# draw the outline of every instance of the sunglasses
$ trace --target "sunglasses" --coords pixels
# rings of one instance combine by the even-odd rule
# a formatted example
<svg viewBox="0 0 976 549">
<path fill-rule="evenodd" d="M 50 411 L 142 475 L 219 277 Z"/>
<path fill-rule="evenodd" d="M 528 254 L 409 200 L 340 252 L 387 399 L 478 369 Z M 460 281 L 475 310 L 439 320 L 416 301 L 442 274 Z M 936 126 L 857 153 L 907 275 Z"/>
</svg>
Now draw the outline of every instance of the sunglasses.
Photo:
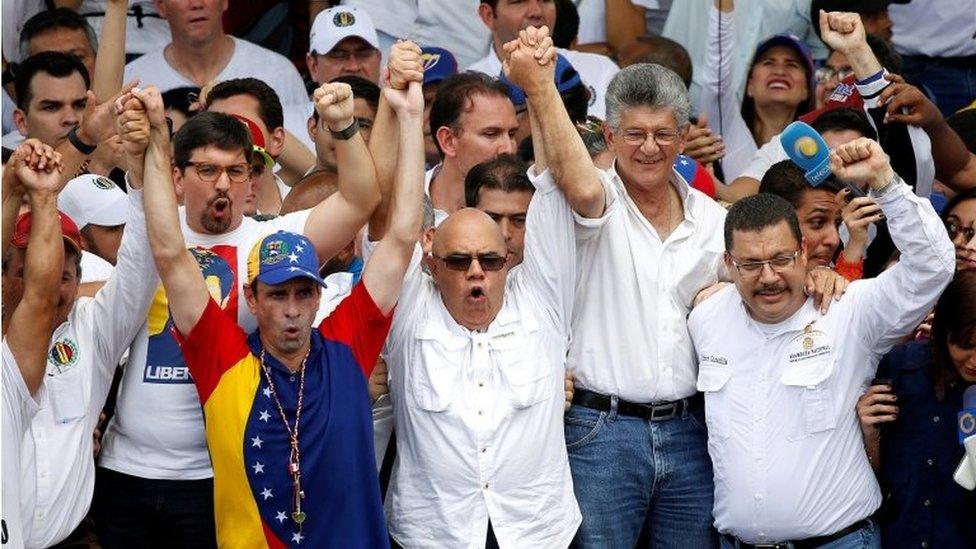
<svg viewBox="0 0 976 549">
<path fill-rule="evenodd" d="M 438 256 L 432 254 L 433 257 L 443 262 L 448 270 L 459 271 L 468 271 L 473 261 L 477 260 L 482 270 L 491 272 L 501 270 L 507 262 L 507 258 L 494 253 L 488 253 L 475 255 L 453 254 L 444 257 Z"/>
</svg>

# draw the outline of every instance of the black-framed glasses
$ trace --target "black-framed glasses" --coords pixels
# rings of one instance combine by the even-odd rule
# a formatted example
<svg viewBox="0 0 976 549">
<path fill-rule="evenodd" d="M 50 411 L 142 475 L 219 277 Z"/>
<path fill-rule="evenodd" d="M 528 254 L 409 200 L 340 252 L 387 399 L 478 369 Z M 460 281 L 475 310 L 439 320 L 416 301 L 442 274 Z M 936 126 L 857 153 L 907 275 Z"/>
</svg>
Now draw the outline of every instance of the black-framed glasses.
<svg viewBox="0 0 976 549">
<path fill-rule="evenodd" d="M 948 222 L 945 224 L 950 240 L 955 241 L 958 236 L 962 235 L 965 242 L 968 242 L 976 236 L 976 227 L 966 227 L 961 224 L 953 222 Z"/>
<path fill-rule="evenodd" d="M 828 82 L 831 78 L 836 77 L 838 81 L 841 81 L 854 73 L 853 69 L 850 67 L 835 68 L 827 66 L 817 68 L 814 74 L 814 78 L 817 83 L 824 84 Z"/>
<path fill-rule="evenodd" d="M 733 264 L 742 278 L 755 278 L 760 276 L 767 264 L 774 273 L 781 274 L 794 266 L 800 250 L 796 250 L 792 254 L 779 256 L 766 260 L 758 261 L 740 262 L 730 254 Z"/>
<path fill-rule="evenodd" d="M 472 264 L 476 259 L 482 270 L 487 271 L 499 271 L 504 267 L 507 261 L 507 257 L 493 253 L 485 253 L 476 255 L 456 254 L 450 254 L 444 257 L 431 254 L 431 256 L 443 262 L 448 270 L 459 271 L 468 271 Z"/>
<path fill-rule="evenodd" d="M 222 173 L 226 173 L 231 183 L 239 184 L 246 182 L 250 179 L 252 173 L 252 169 L 250 165 L 246 163 L 242 163 L 225 166 L 210 163 L 189 161 L 185 165 L 193 167 L 200 179 L 205 182 L 209 183 L 213 183 L 217 181 Z"/>
</svg>

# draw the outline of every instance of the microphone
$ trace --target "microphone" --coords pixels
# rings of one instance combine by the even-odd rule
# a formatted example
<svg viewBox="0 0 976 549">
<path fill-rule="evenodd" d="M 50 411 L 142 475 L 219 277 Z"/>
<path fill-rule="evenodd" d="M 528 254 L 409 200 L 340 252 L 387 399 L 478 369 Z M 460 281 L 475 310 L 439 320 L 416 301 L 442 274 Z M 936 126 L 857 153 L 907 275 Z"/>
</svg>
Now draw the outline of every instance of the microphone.
<svg viewBox="0 0 976 549">
<path fill-rule="evenodd" d="M 788 125 L 780 135 L 781 144 L 788 157 L 795 165 L 804 170 L 806 180 L 812 187 L 817 188 L 826 183 L 834 187 L 846 187 L 851 191 L 850 198 L 867 196 L 864 192 L 857 186 L 838 180 L 831 171 L 829 159 L 829 148 L 820 134 L 809 125 L 801 121 L 797 120 Z"/>
<path fill-rule="evenodd" d="M 964 391 L 963 408 L 958 415 L 959 440 L 965 449 L 965 454 L 955 472 L 953 478 L 958 484 L 968 490 L 976 490 L 976 385 L 972 385 Z"/>
</svg>

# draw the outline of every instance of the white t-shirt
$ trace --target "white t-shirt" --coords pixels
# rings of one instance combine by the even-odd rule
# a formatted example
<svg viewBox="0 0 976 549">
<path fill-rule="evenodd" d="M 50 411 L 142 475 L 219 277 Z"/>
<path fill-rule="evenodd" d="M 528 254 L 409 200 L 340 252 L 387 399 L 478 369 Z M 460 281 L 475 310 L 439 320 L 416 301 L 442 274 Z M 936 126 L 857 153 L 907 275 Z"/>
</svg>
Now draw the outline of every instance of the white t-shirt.
<svg viewBox="0 0 976 549">
<path fill-rule="evenodd" d="M 611 80 L 619 71 L 619 67 L 611 60 L 605 56 L 597 54 L 563 49 L 559 48 L 558 53 L 566 58 L 578 73 L 590 92 L 590 99 L 588 107 L 588 114 L 601 118 L 605 118 L 605 101 L 607 88 Z M 497 78 L 502 72 L 501 62 L 493 50 L 490 50 L 487 56 L 470 66 L 467 70 L 478 71 Z"/>
<path fill-rule="evenodd" d="M 160 286 L 149 312 L 147 324 L 134 341 L 119 390 L 116 413 L 106 429 L 100 459 L 100 466 L 129 475 L 150 479 L 194 480 L 212 477 L 199 396 L 171 331 L 172 324 L 164 291 Z M 302 233 L 309 214 L 308 210 L 262 222 L 245 217 L 237 229 L 220 235 L 201 234 L 190 229 L 185 222 L 185 210 L 181 209 L 180 214 L 187 245 L 206 249 L 198 257 L 210 291 L 224 310 L 233 315 L 247 333 L 258 326 L 244 299 L 243 285 L 246 281 L 247 259 L 254 243 L 266 235 L 279 230 Z"/>
<path fill-rule="evenodd" d="M 2 452 L 2 518 L 5 536 L 4 545 L 11 547 L 24 547 L 24 541 L 22 517 L 29 515 L 32 508 L 34 491 L 33 478 L 21 479 L 21 457 L 20 452 L 23 439 L 32 418 L 38 409 L 38 405 L 30 395 L 18 365 L 4 338 L 2 344 L 2 395 L 3 405 L 2 416 Z"/>
<path fill-rule="evenodd" d="M 20 34 L 25 22 L 36 14 L 45 9 L 45 0 L 4 0 L 0 5 L 2 36 L 2 53 L 7 62 L 19 62 L 23 60 L 20 55 L 19 46 Z"/>
<path fill-rule="evenodd" d="M 282 104 L 302 104 L 310 102 L 301 77 L 291 62 L 284 56 L 242 39 L 232 37 L 235 45 L 234 51 L 228 63 L 216 78 L 217 82 L 236 78 L 253 77 L 264 81 L 276 91 Z M 162 92 L 179 87 L 195 87 L 196 85 L 169 65 L 164 56 L 164 49 L 159 49 L 140 57 L 125 66 L 124 82 L 128 82 L 138 77 L 141 86 L 156 85 Z"/>
<path fill-rule="evenodd" d="M 166 20 L 159 16 L 152 0 L 133 0 L 129 4 L 125 38 L 125 54 L 143 54 L 162 50 L 171 40 L 170 28 Z M 109 3 L 105 0 L 84 0 L 77 11 L 81 14 L 92 27 L 97 35 L 101 36 L 101 30 L 104 23 L 104 15 L 93 15 L 97 13 L 104 14 Z M 149 16 L 135 17 L 136 9 Z"/>
</svg>

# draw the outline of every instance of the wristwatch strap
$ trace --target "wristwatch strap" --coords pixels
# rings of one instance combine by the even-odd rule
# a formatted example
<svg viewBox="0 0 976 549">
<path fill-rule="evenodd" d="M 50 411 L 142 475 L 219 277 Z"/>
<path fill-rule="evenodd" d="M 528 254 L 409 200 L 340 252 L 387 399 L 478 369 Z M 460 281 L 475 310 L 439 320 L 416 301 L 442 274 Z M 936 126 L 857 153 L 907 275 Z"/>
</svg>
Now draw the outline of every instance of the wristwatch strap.
<svg viewBox="0 0 976 549">
<path fill-rule="evenodd" d="M 96 149 L 98 145 L 90 145 L 83 142 L 77 135 L 77 125 L 68 131 L 67 138 L 69 141 L 77 150 L 83 154 L 88 155 L 92 154 Z"/>
<path fill-rule="evenodd" d="M 330 132 L 333 138 L 337 140 L 348 140 L 358 132 L 360 128 L 358 120 L 354 118 L 352 123 L 346 128 L 340 131 L 333 131 L 330 127 Z"/>
</svg>

